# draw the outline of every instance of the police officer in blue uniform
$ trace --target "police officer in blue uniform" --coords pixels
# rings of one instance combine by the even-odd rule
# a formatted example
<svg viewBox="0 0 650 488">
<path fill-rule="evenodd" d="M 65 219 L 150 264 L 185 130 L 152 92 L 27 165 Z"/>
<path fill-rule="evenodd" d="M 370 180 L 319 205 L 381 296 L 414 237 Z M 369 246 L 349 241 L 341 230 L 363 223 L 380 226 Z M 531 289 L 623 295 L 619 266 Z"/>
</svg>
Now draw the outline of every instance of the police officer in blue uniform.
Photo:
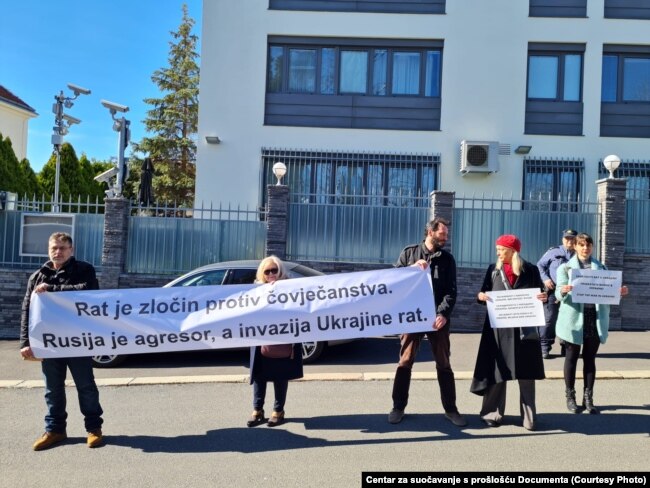
<svg viewBox="0 0 650 488">
<path fill-rule="evenodd" d="M 563 231 L 562 240 L 562 245 L 558 246 L 552 247 L 538 260 L 537 266 L 548 293 L 549 299 L 544 305 L 545 319 L 545 326 L 540 328 L 540 332 L 542 355 L 544 359 L 549 359 L 552 346 L 555 340 L 555 327 L 559 310 L 559 305 L 556 300 L 554 292 L 557 275 L 557 270 L 560 265 L 567 262 L 574 255 L 574 246 L 577 233 L 574 229 L 568 229 Z"/>
</svg>

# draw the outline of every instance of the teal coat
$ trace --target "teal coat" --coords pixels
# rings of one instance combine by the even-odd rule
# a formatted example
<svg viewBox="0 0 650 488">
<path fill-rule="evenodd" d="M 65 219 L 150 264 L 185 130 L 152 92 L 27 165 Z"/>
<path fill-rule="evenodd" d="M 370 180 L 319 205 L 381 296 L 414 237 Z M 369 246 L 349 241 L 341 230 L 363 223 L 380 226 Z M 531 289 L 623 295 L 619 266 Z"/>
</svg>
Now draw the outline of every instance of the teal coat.
<svg viewBox="0 0 650 488">
<path fill-rule="evenodd" d="M 560 306 L 556 327 L 556 336 L 570 343 L 581 345 L 583 342 L 583 324 L 584 320 L 582 303 L 573 303 L 571 292 L 563 296 L 560 291 L 563 286 L 569 284 L 569 269 L 580 269 L 578 258 L 575 254 L 568 262 L 559 266 L 557 272 L 557 280 L 555 292 L 556 297 Z M 597 318 L 597 329 L 601 344 L 605 343 L 608 336 L 610 306 L 605 304 L 596 304 Z M 591 260 L 591 269 L 598 270 L 603 270 L 607 268 L 604 265 L 592 257 Z"/>
</svg>

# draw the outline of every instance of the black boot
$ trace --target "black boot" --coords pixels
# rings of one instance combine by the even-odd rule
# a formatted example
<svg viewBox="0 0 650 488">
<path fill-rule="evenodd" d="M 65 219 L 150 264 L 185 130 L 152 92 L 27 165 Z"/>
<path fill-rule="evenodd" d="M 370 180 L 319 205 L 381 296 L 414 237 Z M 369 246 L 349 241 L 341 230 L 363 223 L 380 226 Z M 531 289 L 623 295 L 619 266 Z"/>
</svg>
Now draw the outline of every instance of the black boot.
<svg viewBox="0 0 650 488">
<path fill-rule="evenodd" d="M 593 400 L 593 389 L 585 388 L 584 393 L 583 402 L 583 406 L 586 412 L 590 414 L 598 414 L 599 412 L 594 405 Z"/>
<path fill-rule="evenodd" d="M 565 392 L 566 394 L 566 402 L 568 411 L 572 413 L 576 413 L 576 414 L 581 412 L 577 405 L 576 400 L 576 393 L 574 388 L 566 388 Z"/>
</svg>

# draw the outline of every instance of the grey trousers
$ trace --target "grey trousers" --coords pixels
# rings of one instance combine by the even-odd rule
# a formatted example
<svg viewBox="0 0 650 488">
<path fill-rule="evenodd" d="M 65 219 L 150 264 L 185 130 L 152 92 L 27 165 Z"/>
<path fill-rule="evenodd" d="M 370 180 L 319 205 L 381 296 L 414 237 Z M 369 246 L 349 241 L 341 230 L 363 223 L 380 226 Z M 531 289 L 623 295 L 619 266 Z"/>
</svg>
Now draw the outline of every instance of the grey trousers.
<svg viewBox="0 0 650 488">
<path fill-rule="evenodd" d="M 506 400 L 507 382 L 502 382 L 489 386 L 483 396 L 483 400 L 480 415 L 482 419 L 495 421 L 500 424 L 504 415 Z M 528 429 L 533 428 L 536 418 L 535 395 L 535 380 L 518 380 L 520 393 L 520 412 L 523 422 L 523 426 Z"/>
</svg>

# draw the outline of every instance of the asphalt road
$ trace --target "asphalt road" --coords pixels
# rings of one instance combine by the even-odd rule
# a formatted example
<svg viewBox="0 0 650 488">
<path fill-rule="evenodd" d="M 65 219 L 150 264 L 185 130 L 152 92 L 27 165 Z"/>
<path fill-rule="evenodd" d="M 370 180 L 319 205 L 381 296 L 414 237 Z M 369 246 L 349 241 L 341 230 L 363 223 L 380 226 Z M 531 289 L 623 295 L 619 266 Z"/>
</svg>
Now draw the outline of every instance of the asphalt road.
<svg viewBox="0 0 650 488">
<path fill-rule="evenodd" d="M 414 381 L 406 417 L 399 426 L 386 423 L 390 403 L 391 381 L 326 381 L 292 382 L 286 407 L 288 423 L 273 429 L 263 426 L 250 429 L 245 427 L 251 401 L 251 387 L 244 383 L 189 384 L 99 388 L 105 415 L 106 446 L 93 450 L 86 448 L 83 424 L 72 388 L 69 392 L 68 442 L 43 452 L 31 451 L 31 444 L 41 432 L 44 407 L 42 388 L 0 388 L 0 441 L 1 487 L 301 487 L 360 487 L 362 470 L 435 472 L 446 471 L 486 471 L 495 475 L 516 470 L 554 472 L 577 471 L 647 471 L 650 424 L 650 380 L 604 380 L 596 382 L 596 403 L 602 407 L 602 415 L 571 415 L 564 408 L 563 385 L 558 381 L 537 381 L 538 430 L 532 433 L 521 428 L 517 403 L 517 386 L 510 383 L 505 425 L 498 428 L 484 427 L 477 417 L 481 399 L 469 393 L 469 380 L 457 381 L 458 404 L 469 420 L 469 427 L 459 429 L 443 418 L 437 386 L 431 381 Z"/>
</svg>

